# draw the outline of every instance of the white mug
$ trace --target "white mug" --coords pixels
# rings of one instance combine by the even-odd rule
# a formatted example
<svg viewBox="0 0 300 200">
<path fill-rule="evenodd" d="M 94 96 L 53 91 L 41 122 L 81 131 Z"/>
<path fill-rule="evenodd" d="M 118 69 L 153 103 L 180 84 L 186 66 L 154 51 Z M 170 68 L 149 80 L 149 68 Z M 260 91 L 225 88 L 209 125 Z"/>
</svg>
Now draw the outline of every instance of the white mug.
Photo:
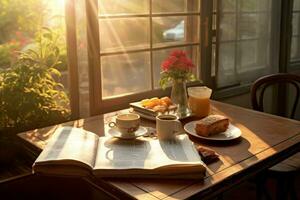
<svg viewBox="0 0 300 200">
<path fill-rule="evenodd" d="M 117 115 L 116 120 L 116 122 L 111 122 L 107 125 L 111 128 L 115 127 L 120 131 L 123 136 L 131 136 L 135 134 L 135 131 L 137 131 L 140 125 L 140 117 L 138 114 L 134 114 L 130 113 L 131 114 L 123 114 Z"/>
<path fill-rule="evenodd" d="M 156 118 L 156 128 L 158 139 L 163 140 L 169 139 L 173 139 L 176 134 L 177 133 L 181 130 L 182 126 L 180 121 L 179 121 L 177 116 L 171 115 L 158 115 Z"/>
</svg>

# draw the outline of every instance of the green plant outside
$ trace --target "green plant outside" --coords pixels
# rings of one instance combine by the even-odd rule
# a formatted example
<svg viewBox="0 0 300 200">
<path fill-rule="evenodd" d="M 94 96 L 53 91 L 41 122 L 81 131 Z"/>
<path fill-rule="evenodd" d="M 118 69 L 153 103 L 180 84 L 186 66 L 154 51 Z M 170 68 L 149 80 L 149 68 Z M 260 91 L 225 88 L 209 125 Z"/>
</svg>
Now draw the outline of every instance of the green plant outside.
<svg viewBox="0 0 300 200">
<path fill-rule="evenodd" d="M 10 67 L 16 60 L 17 56 L 16 50 L 20 48 L 20 44 L 17 42 L 9 42 L 11 43 L 7 43 L 0 45 L 0 68 L 1 68 L 5 69 Z"/>
<path fill-rule="evenodd" d="M 59 37 L 56 33 L 49 29 L 43 28 L 36 36 L 34 44 L 32 47 L 20 52 L 20 56 L 14 66 L 0 71 L 0 89 L 1 99 L 0 130 L 8 130 L 11 132 L 18 132 L 45 126 L 52 124 L 60 123 L 69 119 L 70 117 L 70 112 L 67 108 L 69 104 L 69 100 L 65 92 L 62 84 L 58 83 L 55 79 L 62 74 L 56 68 L 61 64 L 60 57 L 60 50 L 57 43 Z"/>
<path fill-rule="evenodd" d="M 45 6 L 43 0 L 0 0 L 0 44 L 5 43 L 15 38 L 15 33 L 19 31 L 24 33 L 25 37 L 32 38 L 38 29 L 42 25 L 43 17 L 45 13 Z"/>
</svg>

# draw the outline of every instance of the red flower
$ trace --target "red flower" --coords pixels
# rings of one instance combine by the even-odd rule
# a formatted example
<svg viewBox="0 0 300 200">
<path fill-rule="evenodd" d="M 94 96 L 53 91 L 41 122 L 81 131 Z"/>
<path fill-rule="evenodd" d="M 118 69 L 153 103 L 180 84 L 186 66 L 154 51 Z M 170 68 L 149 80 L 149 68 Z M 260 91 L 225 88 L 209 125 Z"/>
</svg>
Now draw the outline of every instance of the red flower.
<svg viewBox="0 0 300 200">
<path fill-rule="evenodd" d="M 169 56 L 182 57 L 186 57 L 186 52 L 182 50 L 175 50 L 169 54 L 171 55 Z"/>
<path fill-rule="evenodd" d="M 164 62 L 163 60 L 162 66 L 161 64 L 163 70 L 166 71 L 170 70 L 171 67 L 174 66 L 178 59 L 176 58 L 178 57 L 171 56 L 169 57 Z"/>
<path fill-rule="evenodd" d="M 160 85 L 163 89 L 167 87 L 171 80 L 176 80 L 193 81 L 197 79 L 193 73 L 192 67 L 196 67 L 195 66 L 190 58 L 188 58 L 186 52 L 181 50 L 173 50 L 169 55 L 161 64 L 161 67 L 163 71 L 161 73 L 160 82 L 159 80 Z"/>
<path fill-rule="evenodd" d="M 191 59 L 188 58 L 185 51 L 179 50 L 174 50 L 174 51 L 170 53 L 169 57 L 164 61 L 162 62 L 161 66 L 163 71 L 169 71 L 173 69 L 176 69 L 184 71 L 191 71 L 191 70 L 194 66 Z"/>
</svg>

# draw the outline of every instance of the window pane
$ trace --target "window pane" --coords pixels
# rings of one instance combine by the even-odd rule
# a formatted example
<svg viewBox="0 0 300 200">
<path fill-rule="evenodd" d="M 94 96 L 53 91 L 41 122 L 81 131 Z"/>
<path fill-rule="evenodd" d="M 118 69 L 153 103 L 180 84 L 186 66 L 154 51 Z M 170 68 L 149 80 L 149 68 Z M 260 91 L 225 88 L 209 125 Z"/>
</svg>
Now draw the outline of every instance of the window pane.
<svg viewBox="0 0 300 200">
<path fill-rule="evenodd" d="M 160 13 L 177 12 L 181 12 L 194 11 L 196 12 L 200 10 L 200 4 L 199 0 L 163 0 L 165 1 L 159 0 L 152 0 L 152 9 L 153 13 Z M 189 6 L 188 4 L 189 2 Z"/>
<path fill-rule="evenodd" d="M 300 11 L 300 0 L 294 0 L 294 5 L 293 10 L 296 11 Z"/>
<path fill-rule="evenodd" d="M 107 14 L 138 14 L 149 13 L 149 0 L 125 0 L 127 1 L 121 0 L 99 0 L 99 9 L 100 15 Z"/>
<path fill-rule="evenodd" d="M 220 10 L 223 12 L 235 12 L 236 10 L 236 0 L 221 0 L 220 3 Z"/>
<path fill-rule="evenodd" d="M 153 43 L 156 44 L 160 44 L 174 42 L 178 43 L 189 42 L 199 42 L 199 17 L 157 17 L 153 18 Z M 186 31 L 188 25 L 189 26 L 189 30 L 188 34 Z"/>
<path fill-rule="evenodd" d="M 239 61 L 237 65 L 238 71 L 238 73 L 244 73 L 242 72 L 252 71 L 259 68 L 263 68 L 268 66 L 268 63 L 266 63 L 266 59 L 268 54 L 268 50 L 267 48 L 268 46 L 264 40 L 254 40 L 252 41 L 245 41 L 239 42 L 237 48 L 238 46 L 237 56 L 238 54 Z"/>
<path fill-rule="evenodd" d="M 269 31 L 268 23 L 266 14 L 241 14 L 239 17 L 238 23 L 239 29 L 238 34 L 239 32 L 239 39 L 248 39 L 261 37 L 265 35 L 267 36 Z"/>
<path fill-rule="evenodd" d="M 295 35 L 300 35 L 299 26 L 300 28 L 300 13 L 293 13 L 292 26 L 293 29 L 292 34 Z"/>
<path fill-rule="evenodd" d="M 235 40 L 236 38 L 236 15 L 234 14 L 223 14 L 220 18 L 220 40 L 222 41 Z"/>
<path fill-rule="evenodd" d="M 145 91 L 151 89 L 150 62 L 149 58 L 150 58 L 149 52 L 142 52 L 136 53 L 117 55 L 109 56 L 104 56 L 101 58 L 102 88 L 102 95 L 104 99 L 110 97 L 123 95 L 135 93 Z"/>
<path fill-rule="evenodd" d="M 235 43 L 221 43 L 219 46 L 219 59 L 218 76 L 217 83 L 218 87 L 223 87 L 229 85 L 235 84 L 236 83 L 236 79 L 235 60 L 235 50 Z"/>
<path fill-rule="evenodd" d="M 240 0 L 238 1 L 240 9 L 243 12 L 248 12 L 263 11 L 267 11 L 269 7 L 269 0 Z"/>
<path fill-rule="evenodd" d="M 300 60 L 300 12 L 299 14 L 300 8 L 300 0 L 294 0 L 293 14 L 292 25 L 292 34 L 291 43 L 290 60 L 293 62 L 297 62 L 297 64 Z"/>
<path fill-rule="evenodd" d="M 291 48 L 291 56 L 290 56 L 292 61 L 299 60 L 300 60 L 300 41 L 299 37 L 292 37 Z"/>
<path fill-rule="evenodd" d="M 158 50 L 153 52 L 153 62 L 154 80 L 154 87 L 156 88 L 160 88 L 159 83 L 161 68 L 161 64 L 168 56 L 175 48 L 169 48 L 171 49 Z M 180 49 L 185 51 L 187 52 L 187 56 L 192 59 L 193 62 L 196 66 L 194 74 L 198 76 L 197 70 L 196 68 L 199 68 L 199 56 L 198 54 L 199 48 L 195 46 L 191 47 L 189 46 L 190 47 L 185 47 L 177 48 L 175 49 Z"/>
<path fill-rule="evenodd" d="M 120 50 L 134 48 L 145 47 L 149 47 L 149 18 L 133 18 L 127 19 L 121 18 L 123 19 L 101 19 L 99 23 L 100 29 L 99 27 L 100 33 L 100 47 L 101 51 L 105 51 Z"/>
</svg>

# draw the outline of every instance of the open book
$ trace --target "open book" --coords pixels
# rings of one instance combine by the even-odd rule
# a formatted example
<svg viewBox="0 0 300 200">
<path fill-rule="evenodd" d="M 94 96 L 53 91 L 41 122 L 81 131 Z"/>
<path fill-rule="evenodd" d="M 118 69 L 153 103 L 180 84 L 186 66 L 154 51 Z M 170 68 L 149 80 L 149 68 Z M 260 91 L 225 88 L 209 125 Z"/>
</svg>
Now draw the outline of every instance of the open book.
<svg viewBox="0 0 300 200">
<path fill-rule="evenodd" d="M 97 177 L 139 177 L 160 178 L 164 177 L 169 178 L 203 178 L 205 174 L 206 169 L 193 144 L 186 135 L 179 135 L 176 139 L 167 141 L 139 139 L 131 140 L 122 140 L 110 137 L 100 137 L 93 133 L 77 128 L 67 127 L 57 129 L 46 146 L 33 165 L 33 169 L 34 173 L 65 176 L 84 176 L 92 174 Z"/>
</svg>

